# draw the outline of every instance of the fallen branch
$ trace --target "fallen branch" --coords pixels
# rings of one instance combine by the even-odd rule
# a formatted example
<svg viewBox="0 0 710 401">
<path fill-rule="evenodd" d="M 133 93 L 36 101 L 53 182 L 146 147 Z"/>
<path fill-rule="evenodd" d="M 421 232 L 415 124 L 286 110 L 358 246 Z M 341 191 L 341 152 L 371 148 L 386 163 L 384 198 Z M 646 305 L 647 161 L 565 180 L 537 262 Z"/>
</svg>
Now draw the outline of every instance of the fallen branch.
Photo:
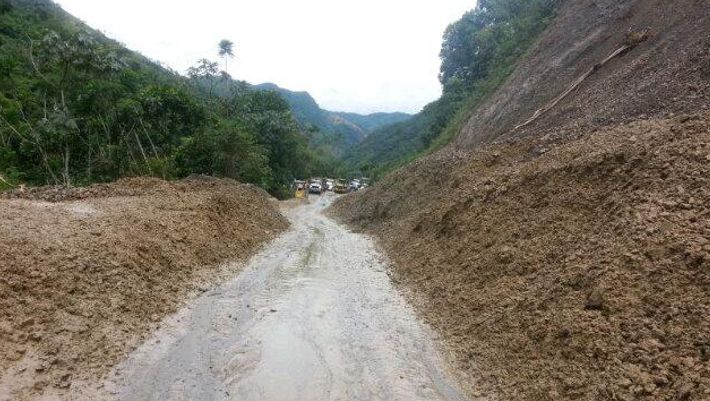
<svg viewBox="0 0 710 401">
<path fill-rule="evenodd" d="M 647 39 L 648 35 L 648 29 L 640 33 L 628 33 L 625 44 L 614 51 L 602 61 L 591 68 L 584 74 L 576 79 L 567 89 L 545 106 L 539 109 L 527 120 L 521 124 L 517 125 L 513 130 L 517 130 L 530 124 L 536 120 L 541 116 L 553 108 L 561 101 L 582 84 L 588 77 L 592 75 L 613 59 L 629 50 Z"/>
<path fill-rule="evenodd" d="M 0 181 L 10 187 L 15 188 L 16 186 L 12 184 L 5 180 L 3 176 L 1 174 L 0 177 Z"/>
</svg>

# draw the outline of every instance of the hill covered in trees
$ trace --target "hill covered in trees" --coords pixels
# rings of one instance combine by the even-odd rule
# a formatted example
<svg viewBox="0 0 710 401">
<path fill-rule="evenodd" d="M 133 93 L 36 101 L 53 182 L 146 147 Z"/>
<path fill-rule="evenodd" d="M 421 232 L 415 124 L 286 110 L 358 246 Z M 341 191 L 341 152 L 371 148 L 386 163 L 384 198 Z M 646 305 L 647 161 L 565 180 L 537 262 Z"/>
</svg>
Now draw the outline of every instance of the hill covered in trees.
<svg viewBox="0 0 710 401">
<path fill-rule="evenodd" d="M 0 0 L 0 188 L 25 183 L 32 185 L 53 184 L 84 185 L 130 175 L 150 175 L 173 179 L 196 173 L 226 176 L 259 185 L 278 195 L 292 178 L 314 175 L 333 175 L 347 171 L 376 176 L 447 143 L 473 109 L 507 78 L 516 62 L 553 16 L 557 0 L 485 0 L 447 29 L 441 51 L 443 95 L 413 117 L 403 113 L 379 113 L 364 115 L 323 110 L 307 92 L 293 92 L 271 84 L 252 85 L 234 80 L 210 60 L 199 60 L 185 77 L 125 48 L 82 23 L 49 0 L 20 1 Z"/>
<path fill-rule="evenodd" d="M 516 63 L 554 17 L 556 7 L 562 0 L 479 0 L 477 7 L 449 26 L 444 35 L 440 56 L 442 61 L 439 78 L 443 87 L 442 97 L 428 105 L 411 119 L 378 129 L 343 155 L 348 168 L 376 177 L 423 154 L 437 149 L 446 144 L 460 129 L 472 110 L 490 95 L 504 82 L 513 70 Z"/>
<path fill-rule="evenodd" d="M 278 92 L 289 104 L 295 117 L 303 129 L 311 133 L 311 141 L 312 145 L 333 155 L 340 156 L 349 148 L 362 142 L 369 134 L 378 129 L 385 126 L 408 120 L 412 116 L 405 113 L 376 113 L 365 115 L 354 113 L 329 111 L 322 109 L 308 92 L 297 92 L 282 88 L 272 83 L 256 84 L 255 88 L 263 90 L 272 90 Z"/>
<path fill-rule="evenodd" d="M 285 100 L 273 91 L 256 90 L 243 82 L 235 81 L 209 60 L 200 60 L 185 77 L 167 69 L 95 31 L 48 0 L 19 1 L 0 0 L 0 178 L 0 189 L 21 183 L 36 185 L 50 184 L 81 185 L 133 175 L 148 175 L 166 178 L 177 178 L 197 173 L 230 177 L 258 185 L 277 195 L 282 194 L 290 179 L 316 174 L 329 174 L 338 163 L 313 150 L 309 143 L 309 135 L 303 132 Z"/>
</svg>

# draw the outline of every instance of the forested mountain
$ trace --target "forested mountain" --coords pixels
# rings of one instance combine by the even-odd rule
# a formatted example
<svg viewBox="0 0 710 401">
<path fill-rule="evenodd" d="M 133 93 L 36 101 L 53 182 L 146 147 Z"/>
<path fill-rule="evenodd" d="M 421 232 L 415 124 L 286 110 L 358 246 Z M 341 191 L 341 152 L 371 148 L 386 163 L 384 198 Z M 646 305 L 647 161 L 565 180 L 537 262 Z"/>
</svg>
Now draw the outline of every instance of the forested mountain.
<svg viewBox="0 0 710 401">
<path fill-rule="evenodd" d="M 335 168 L 335 162 L 324 157 L 309 146 L 309 136 L 300 129 L 286 102 L 275 92 L 255 90 L 219 71 L 216 63 L 201 59 L 186 78 L 164 68 L 90 28 L 49 0 L 0 0 L 0 187 L 24 183 L 32 185 L 53 184 L 78 185 L 111 180 L 128 175 L 152 175 L 167 178 L 175 178 L 197 173 L 225 176 L 257 184 L 279 195 L 292 178 L 328 173 Z"/>
<path fill-rule="evenodd" d="M 295 117 L 298 121 L 302 128 L 311 132 L 313 145 L 320 148 L 328 148 L 331 153 L 338 156 L 351 147 L 361 142 L 372 132 L 384 126 L 408 120 L 412 115 L 404 113 L 375 113 L 366 115 L 344 112 L 335 112 L 322 109 L 308 92 L 297 92 L 288 90 L 271 83 L 257 84 L 255 88 L 265 90 L 273 90 L 277 92 L 288 102 Z"/>
<path fill-rule="evenodd" d="M 355 113 L 345 112 L 330 112 L 330 114 L 340 117 L 361 128 L 369 134 L 382 127 L 400 122 L 405 121 L 412 117 L 410 114 L 399 112 L 381 112 L 364 115 Z"/>
<path fill-rule="evenodd" d="M 316 174 L 336 174 L 342 157 L 350 171 L 375 176 L 448 142 L 472 109 L 506 79 L 517 59 L 525 52 L 553 15 L 557 0 L 479 0 L 479 5 L 447 29 L 441 51 L 443 96 L 414 117 L 401 113 L 379 113 L 364 115 L 323 110 L 307 92 L 292 92 L 272 84 L 251 85 L 235 81 L 209 60 L 199 60 L 187 78 L 166 69 L 83 24 L 49 0 L 0 0 L 0 182 L 0 186 L 12 186 L 18 183 L 79 185 L 131 175 L 154 175 L 171 179 L 195 173 L 220 175 L 254 183 L 278 194 L 291 179 Z"/>
<path fill-rule="evenodd" d="M 467 119 L 469 113 L 507 79 L 519 59 L 553 18 L 556 7 L 562 0 L 479 0 L 476 7 L 446 29 L 440 55 L 442 62 L 439 78 L 444 89 L 441 98 L 424 107 L 422 111 L 406 121 L 376 130 L 359 144 L 346 152 L 344 159 L 349 168 L 373 176 L 378 176 L 413 159 L 422 154 L 439 148 L 449 141 Z"/>
</svg>

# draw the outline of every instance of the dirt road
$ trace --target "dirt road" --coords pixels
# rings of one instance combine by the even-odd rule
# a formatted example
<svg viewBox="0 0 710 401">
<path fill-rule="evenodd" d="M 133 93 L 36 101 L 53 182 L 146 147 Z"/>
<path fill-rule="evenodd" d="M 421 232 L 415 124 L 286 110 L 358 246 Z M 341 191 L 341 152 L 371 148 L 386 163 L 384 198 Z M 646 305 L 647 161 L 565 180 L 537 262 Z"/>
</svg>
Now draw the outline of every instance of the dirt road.
<svg viewBox="0 0 710 401">
<path fill-rule="evenodd" d="M 239 276 L 216 289 L 209 290 L 167 322 L 164 328 L 132 354 L 118 369 L 109 386 L 118 400 L 263 400 L 274 401 L 297 400 L 459 400 L 464 399 L 443 368 L 428 332 L 416 319 L 412 311 L 390 283 L 382 260 L 370 239 L 351 232 L 323 215 L 322 211 L 334 196 L 312 197 L 310 204 L 286 208 L 285 212 L 293 223 L 292 228 L 252 259 Z"/>
</svg>

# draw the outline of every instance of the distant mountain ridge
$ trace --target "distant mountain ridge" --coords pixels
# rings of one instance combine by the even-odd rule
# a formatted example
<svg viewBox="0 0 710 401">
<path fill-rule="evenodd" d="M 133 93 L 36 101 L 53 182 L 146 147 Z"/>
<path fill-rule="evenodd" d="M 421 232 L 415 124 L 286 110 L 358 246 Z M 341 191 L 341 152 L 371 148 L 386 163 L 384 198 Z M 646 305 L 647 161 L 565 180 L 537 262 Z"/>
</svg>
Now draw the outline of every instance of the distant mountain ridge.
<svg viewBox="0 0 710 401">
<path fill-rule="evenodd" d="M 374 113 L 365 115 L 348 112 L 335 112 L 322 109 L 311 95 L 304 91 L 293 91 L 282 88 L 272 83 L 263 83 L 252 87 L 262 90 L 272 90 L 278 92 L 289 104 L 296 120 L 306 129 L 316 127 L 318 132 L 314 134 L 313 140 L 319 143 L 328 144 L 336 154 L 340 154 L 344 150 L 361 142 L 372 132 L 382 127 L 408 120 L 412 116 L 402 112 L 387 113 Z"/>
</svg>

